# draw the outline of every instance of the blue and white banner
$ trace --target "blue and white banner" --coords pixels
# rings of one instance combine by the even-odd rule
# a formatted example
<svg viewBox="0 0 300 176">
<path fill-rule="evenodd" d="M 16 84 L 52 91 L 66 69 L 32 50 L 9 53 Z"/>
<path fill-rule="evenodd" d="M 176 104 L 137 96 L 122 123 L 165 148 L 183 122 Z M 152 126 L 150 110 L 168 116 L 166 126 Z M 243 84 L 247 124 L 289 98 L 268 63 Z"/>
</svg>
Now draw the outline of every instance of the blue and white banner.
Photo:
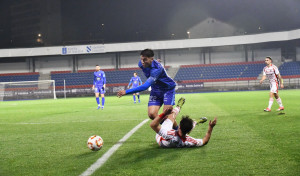
<svg viewBox="0 0 300 176">
<path fill-rule="evenodd" d="M 81 54 L 98 53 L 105 53 L 105 49 L 104 45 L 79 45 L 81 46 L 77 45 L 79 46 L 66 46 L 62 47 L 62 53 L 60 54 L 65 55 Z"/>
</svg>

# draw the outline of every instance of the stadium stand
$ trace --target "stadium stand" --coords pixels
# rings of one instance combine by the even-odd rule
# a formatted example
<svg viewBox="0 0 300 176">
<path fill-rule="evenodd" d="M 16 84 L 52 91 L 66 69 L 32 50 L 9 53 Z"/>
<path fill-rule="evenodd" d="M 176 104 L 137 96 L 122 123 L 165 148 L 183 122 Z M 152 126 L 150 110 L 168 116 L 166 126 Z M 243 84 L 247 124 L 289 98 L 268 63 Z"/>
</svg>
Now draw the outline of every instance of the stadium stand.
<svg viewBox="0 0 300 176">
<path fill-rule="evenodd" d="M 96 70 L 78 70 L 78 72 L 76 73 L 71 73 L 71 71 L 55 71 L 51 72 L 51 79 L 55 81 L 56 85 L 56 89 L 63 89 L 64 83 L 64 79 L 66 84 L 66 88 L 91 88 L 93 83 L 93 72 Z M 108 87 L 113 86 L 127 86 L 134 72 L 136 72 L 143 82 L 146 81 L 146 78 L 142 72 L 141 68 L 135 67 L 137 68 L 121 68 L 117 70 L 115 69 L 102 69 L 102 71 L 104 71 L 106 75 L 107 85 Z M 170 67 L 166 67 L 167 70 Z"/>
<path fill-rule="evenodd" d="M 11 82 L 28 81 L 38 81 L 40 75 L 39 72 L 32 72 L 28 73 L 14 73 L 0 74 L 0 83 L 7 82 Z M 5 90 L 8 91 L 26 90 L 29 88 L 33 89 L 31 90 L 36 90 L 38 89 L 38 85 L 30 85 L 32 84 L 25 85 L 27 84 L 21 85 L 17 85 L 17 86 L 14 84 L 6 84 L 5 86 Z"/>
<path fill-rule="evenodd" d="M 251 80 L 256 80 L 259 75 L 262 71 L 263 67 L 265 66 L 264 62 L 259 61 L 257 62 L 243 62 L 229 63 L 211 64 L 189 65 L 182 65 L 178 71 L 174 79 L 176 81 L 184 83 L 199 82 L 219 82 L 228 81 Z"/>
<path fill-rule="evenodd" d="M 292 62 L 286 62 L 282 64 L 279 68 L 279 70 L 283 78 L 300 78 L 300 61 L 296 61 Z"/>
<path fill-rule="evenodd" d="M 14 73 L 0 74 L 0 82 L 8 82 L 25 81 L 38 81 L 39 75 L 40 77 L 39 72 L 32 72 L 28 73 Z"/>
<path fill-rule="evenodd" d="M 64 85 L 62 84 L 64 84 L 63 80 L 65 80 L 66 84 L 66 88 L 89 88 L 92 86 L 93 82 L 93 74 L 94 70 L 80 70 L 76 73 L 71 73 L 70 71 L 62 72 L 51 72 L 51 77 L 56 83 L 56 88 L 58 89 L 62 89 Z M 118 70 L 114 69 L 103 69 L 106 75 L 107 82 L 107 86 L 124 86 L 128 85 L 129 82 L 131 77 L 132 77 L 134 72 L 137 72 L 138 76 L 140 76 L 142 80 L 143 81 L 147 80 L 146 79 L 141 70 L 142 69 L 136 68 L 123 68 Z"/>
</svg>

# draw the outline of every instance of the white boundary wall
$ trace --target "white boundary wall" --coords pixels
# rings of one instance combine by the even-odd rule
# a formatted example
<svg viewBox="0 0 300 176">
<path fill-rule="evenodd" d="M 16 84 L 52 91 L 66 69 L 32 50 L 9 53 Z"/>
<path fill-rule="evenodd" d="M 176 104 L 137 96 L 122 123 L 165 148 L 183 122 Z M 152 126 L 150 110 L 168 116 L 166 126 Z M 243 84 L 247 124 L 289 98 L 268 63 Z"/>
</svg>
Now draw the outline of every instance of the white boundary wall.
<svg viewBox="0 0 300 176">
<path fill-rule="evenodd" d="M 278 32 L 267 33 L 250 35 L 237 36 L 225 37 L 214 38 L 192 39 L 179 40 L 159 41 L 129 43 L 104 44 L 90 45 L 59 46 L 55 47 L 24 48 L 14 49 L 0 49 L 0 57 L 16 57 L 37 56 L 56 55 L 93 54 L 98 53 L 119 52 L 138 51 L 142 50 L 146 48 L 150 48 L 156 50 L 170 49 L 191 48 L 206 47 L 225 46 L 236 45 L 251 44 L 268 42 L 279 41 L 284 41 L 291 40 L 300 39 L 300 29 L 297 30 Z"/>
<path fill-rule="evenodd" d="M 96 45 L 90 46 L 82 45 L 66 47 L 48 47 L 19 49 L 12 49 L 0 50 L 0 57 L 4 57 L 6 53 L 10 53 L 11 57 L 19 55 L 22 56 L 27 56 L 26 62 L 0 63 L 0 73 L 18 73 L 31 72 L 33 67 L 31 57 L 29 56 L 39 56 L 35 58 L 35 71 L 43 73 L 48 73 L 51 71 L 70 71 L 73 67 L 73 55 L 63 54 L 61 50 L 69 51 L 78 54 L 80 54 L 75 52 L 85 52 L 86 47 L 90 48 L 89 52 L 77 56 L 78 70 L 94 69 L 95 65 L 100 65 L 102 69 L 107 69 L 114 68 L 116 64 L 116 53 L 120 51 L 120 68 L 137 67 L 140 50 L 147 48 L 158 49 L 155 52 L 155 58 L 159 58 L 158 52 L 160 52 L 160 57 L 166 65 L 174 67 L 181 65 L 217 63 L 240 62 L 245 62 L 245 53 L 243 50 L 239 51 L 231 51 L 227 52 L 215 51 L 210 51 L 210 58 L 208 52 L 205 52 L 205 56 L 203 56 L 202 47 L 192 48 L 182 48 L 184 43 L 187 45 L 199 46 L 204 44 L 202 42 L 209 40 L 217 46 L 225 40 L 235 40 L 246 37 L 248 41 L 246 42 L 254 42 L 260 40 L 256 37 L 266 37 L 272 35 L 278 35 L 277 40 L 280 35 L 282 40 L 300 38 L 300 29 L 298 30 L 275 33 L 260 34 L 254 35 L 229 37 L 204 39 L 175 40 L 171 41 L 144 42 L 116 44 Z M 275 60 L 280 61 L 281 51 L 278 47 L 277 49 L 259 49 L 251 51 L 250 49 L 248 52 L 248 60 L 251 61 L 253 56 L 254 61 L 261 61 L 266 56 L 270 56 Z M 300 47 L 296 47 L 296 59 L 300 62 Z M 47 54 L 49 52 L 53 52 L 52 56 L 41 56 Z M 112 53 L 103 53 L 111 50 Z M 124 47 L 129 49 L 125 51 Z M 116 48 L 120 45 L 119 50 Z M 172 50 L 169 46 L 173 46 Z M 116 50 L 112 50 L 114 46 Z M 163 48 L 159 48 L 160 45 Z M 198 44 L 194 42 L 199 42 Z M 55 50 L 60 50 L 55 52 Z M 44 54 L 40 53 L 45 52 Z"/>
</svg>

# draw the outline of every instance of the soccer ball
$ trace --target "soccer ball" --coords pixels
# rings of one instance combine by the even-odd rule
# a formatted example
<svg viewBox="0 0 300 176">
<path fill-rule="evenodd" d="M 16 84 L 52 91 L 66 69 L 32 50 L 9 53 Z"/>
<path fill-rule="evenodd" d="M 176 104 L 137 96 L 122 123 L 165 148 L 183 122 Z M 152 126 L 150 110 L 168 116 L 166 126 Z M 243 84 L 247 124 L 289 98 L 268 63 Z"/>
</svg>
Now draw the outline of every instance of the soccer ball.
<svg viewBox="0 0 300 176">
<path fill-rule="evenodd" d="M 101 149 L 103 145 L 103 143 L 104 143 L 102 138 L 100 136 L 94 135 L 90 137 L 87 142 L 88 148 L 94 151 L 97 151 Z"/>
</svg>

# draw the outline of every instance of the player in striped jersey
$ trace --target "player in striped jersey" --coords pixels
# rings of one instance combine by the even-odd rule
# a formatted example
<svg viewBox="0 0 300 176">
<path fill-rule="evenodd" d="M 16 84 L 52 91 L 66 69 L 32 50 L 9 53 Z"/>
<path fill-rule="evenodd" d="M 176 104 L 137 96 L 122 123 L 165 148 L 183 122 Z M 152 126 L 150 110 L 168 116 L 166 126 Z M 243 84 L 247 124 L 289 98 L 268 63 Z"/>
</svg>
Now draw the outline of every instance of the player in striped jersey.
<svg viewBox="0 0 300 176">
<path fill-rule="evenodd" d="M 177 148 L 184 147 L 199 147 L 207 144 L 210 139 L 213 129 L 217 122 L 216 118 L 212 121 L 209 122 L 209 127 L 207 132 L 204 138 L 202 139 L 196 139 L 188 135 L 191 132 L 195 125 L 194 121 L 187 116 L 183 116 L 180 122 L 180 124 L 178 130 L 176 130 L 172 129 L 174 123 L 177 115 L 179 112 L 185 100 L 186 99 L 182 98 L 178 101 L 177 107 L 173 109 L 172 107 L 168 107 L 165 111 L 152 121 L 150 125 L 153 130 L 157 133 L 156 136 L 156 140 L 159 145 L 160 146 L 166 148 L 179 147 Z M 161 123 L 167 115 L 167 119 L 160 126 L 160 121 Z M 206 117 L 204 121 L 203 120 L 203 119 L 197 123 L 202 123 L 206 121 Z"/>
<path fill-rule="evenodd" d="M 263 72 L 263 76 L 261 80 L 260 79 L 260 84 L 267 78 L 269 79 L 270 85 L 270 94 L 269 103 L 268 107 L 263 111 L 270 112 L 271 110 L 271 109 L 273 102 L 273 97 L 275 97 L 278 104 L 279 104 L 279 109 L 278 107 L 277 111 L 281 111 L 284 110 L 284 107 L 282 103 L 281 99 L 278 94 L 278 86 L 280 82 L 280 88 L 284 88 L 283 80 L 279 72 L 278 68 L 274 65 L 272 63 L 272 58 L 270 57 L 266 57 L 265 60 L 266 67 L 264 67 Z"/>
</svg>

